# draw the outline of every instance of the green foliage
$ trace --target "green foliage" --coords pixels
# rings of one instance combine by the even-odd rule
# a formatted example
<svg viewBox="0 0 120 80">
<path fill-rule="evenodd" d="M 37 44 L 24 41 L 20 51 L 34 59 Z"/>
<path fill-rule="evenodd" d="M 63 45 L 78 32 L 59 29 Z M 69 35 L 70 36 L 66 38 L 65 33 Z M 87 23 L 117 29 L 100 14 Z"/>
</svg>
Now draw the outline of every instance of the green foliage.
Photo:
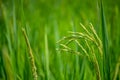
<svg viewBox="0 0 120 80">
<path fill-rule="evenodd" d="M 0 0 L 0 80 L 32 80 L 34 79 L 41 80 L 89 80 L 119 80 L 120 78 L 120 68 L 119 70 L 120 64 L 120 44 L 120 25 L 119 21 L 120 21 L 119 15 L 120 11 L 120 4 L 119 0 L 114 1 L 110 0 L 103 0 L 102 4 L 99 0 L 73 0 L 75 1 L 69 0 Z M 64 35 L 65 37 L 61 39 Z M 78 24 L 81 22 L 82 24 Z M 23 27 L 23 31 L 21 30 Z M 22 33 L 25 32 L 25 34 Z M 27 41 L 26 39 L 27 36 Z"/>
<path fill-rule="evenodd" d="M 105 20 L 106 22 L 104 12 L 102 2 L 102 0 L 100 5 L 101 11 L 101 16 L 102 30 L 102 35 L 103 41 L 102 39 L 103 45 L 103 49 L 104 53 L 103 60 L 104 58 L 103 63 L 103 67 L 104 65 L 103 70 L 104 79 L 106 80 L 110 80 L 110 61 L 109 63 L 110 53 L 108 51 L 108 42 L 107 29 L 106 31 L 107 27 L 106 24 Z"/>
</svg>

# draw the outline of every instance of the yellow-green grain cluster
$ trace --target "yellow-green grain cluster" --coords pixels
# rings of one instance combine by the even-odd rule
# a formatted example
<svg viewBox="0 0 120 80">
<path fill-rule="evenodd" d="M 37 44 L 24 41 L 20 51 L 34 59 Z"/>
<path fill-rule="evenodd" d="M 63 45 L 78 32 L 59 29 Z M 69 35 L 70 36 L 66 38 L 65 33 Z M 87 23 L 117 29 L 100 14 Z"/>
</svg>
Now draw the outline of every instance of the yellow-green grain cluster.
<svg viewBox="0 0 120 80">
<path fill-rule="evenodd" d="M 100 56 L 102 57 L 103 54 L 102 49 L 102 43 L 95 30 L 92 24 L 90 22 L 89 27 L 90 31 L 88 31 L 88 30 L 84 25 L 80 23 L 80 24 L 85 32 L 86 33 L 80 32 L 68 32 L 72 34 L 72 35 L 65 37 L 57 42 L 58 44 L 59 42 L 61 47 L 63 47 L 59 49 L 60 51 L 71 52 L 81 56 L 82 55 L 83 57 L 83 55 L 88 57 L 88 60 L 89 58 L 92 63 L 93 63 L 96 73 L 97 80 L 101 80 L 100 70 L 98 62 L 96 56 L 95 50 L 93 48 L 97 47 L 95 48 L 98 49 Z M 84 54 L 80 53 L 81 52 L 76 51 L 69 47 L 71 46 L 67 45 L 73 42 L 73 41 L 80 47 Z M 87 48 L 83 47 L 83 46 L 79 40 L 83 40 L 87 47 Z M 87 51 L 87 49 L 88 47 L 89 51 Z M 92 43 L 94 44 L 89 44 Z"/>
<path fill-rule="evenodd" d="M 37 69 L 35 65 L 34 57 L 32 51 L 29 41 L 27 37 L 27 35 L 24 28 L 22 28 L 22 31 L 25 38 L 26 43 L 28 48 L 30 60 L 31 65 L 32 69 L 32 72 L 34 80 L 37 80 L 38 75 L 37 74 Z"/>
</svg>

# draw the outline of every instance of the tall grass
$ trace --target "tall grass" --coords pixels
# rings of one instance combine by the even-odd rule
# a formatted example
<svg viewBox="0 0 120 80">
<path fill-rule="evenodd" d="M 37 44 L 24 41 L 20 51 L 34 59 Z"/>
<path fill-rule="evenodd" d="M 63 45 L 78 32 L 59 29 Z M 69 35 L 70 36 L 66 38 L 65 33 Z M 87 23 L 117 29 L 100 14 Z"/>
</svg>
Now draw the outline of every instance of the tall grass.
<svg viewBox="0 0 120 80">
<path fill-rule="evenodd" d="M 61 48 L 58 50 L 63 51 L 76 54 L 83 57 L 85 56 L 93 63 L 96 73 L 96 78 L 97 80 L 101 80 L 100 70 L 98 62 L 96 56 L 97 54 L 95 53 L 94 46 L 96 46 L 99 52 L 99 56 L 103 57 L 102 56 L 103 52 L 102 51 L 102 45 L 101 41 L 96 32 L 91 23 L 90 22 L 90 27 L 88 27 L 92 30 L 89 32 L 88 30 L 84 25 L 80 23 L 80 24 L 86 33 L 74 32 L 69 32 L 73 35 L 65 37 L 57 42 L 58 43 L 60 43 Z M 81 53 L 81 52 L 73 50 L 73 49 L 68 45 L 74 41 L 79 47 L 80 47 L 84 54 Z M 85 44 L 83 45 L 81 44 L 81 40 L 80 42 L 78 41 L 79 39 L 82 40 L 82 38 Z M 85 45 L 86 45 L 86 48 L 82 47 Z M 87 51 L 87 47 L 88 49 L 90 52 Z M 89 43 L 93 42 L 92 43 L 92 44 Z M 65 41 L 64 43 L 62 42 Z"/>
<path fill-rule="evenodd" d="M 103 58 L 103 71 L 104 79 L 106 80 L 110 80 L 110 63 L 109 58 L 110 60 L 110 54 L 108 50 L 109 49 L 108 46 L 108 41 L 107 28 L 106 24 L 105 15 L 104 13 L 102 0 L 101 0 L 100 4 L 101 12 L 101 16 L 102 30 L 102 35 L 103 49 L 104 53 Z"/>
<path fill-rule="evenodd" d="M 25 38 L 26 43 L 28 48 L 30 60 L 32 71 L 32 73 L 34 80 L 37 80 L 38 75 L 37 74 L 37 70 L 35 64 L 34 58 L 31 47 L 29 41 L 27 37 L 27 35 L 24 28 L 22 28 L 22 31 Z"/>
<path fill-rule="evenodd" d="M 56 55 L 55 59 L 56 57 L 56 65 L 54 66 L 57 66 L 57 69 L 59 73 L 58 74 L 57 72 L 58 76 L 56 76 L 58 80 L 59 76 L 61 80 L 62 79 L 63 80 L 63 68 L 62 70 L 63 64 L 61 60 L 61 54 L 60 56 L 56 50 L 55 56 Z M 59 48 L 59 47 L 58 43 L 56 46 L 56 43 L 59 39 L 59 27 L 56 19 L 54 19 L 53 25 L 54 23 L 53 27 L 54 25 L 54 31 L 55 41 L 55 45 L 54 43 L 55 47 Z"/>
<path fill-rule="evenodd" d="M 103 6 L 101 0 L 92 0 L 94 1 L 86 0 L 76 0 L 74 1 L 68 0 L 14 0 L 0 0 L 0 80 L 58 80 L 112 80 L 110 79 L 116 80 L 120 80 L 120 71 L 119 67 L 120 67 L 119 61 L 120 51 L 119 47 L 120 47 L 120 30 L 119 26 L 120 26 L 119 20 L 120 15 L 118 14 L 120 13 L 119 8 L 120 10 L 119 4 L 120 4 L 118 0 L 114 1 L 110 0 L 103 0 L 104 4 Z M 22 30 L 23 34 L 21 32 L 21 26 L 26 28 Z M 58 41 L 63 36 L 66 36 L 62 40 Z M 100 2 L 98 6 L 97 5 L 96 1 Z M 56 44 L 57 40 L 59 44 Z M 59 51 L 56 50 L 57 47 Z M 98 15 L 97 12 L 97 8 L 98 10 Z M 82 24 L 78 24 L 81 22 Z M 87 23 L 92 22 L 89 24 Z"/>
<path fill-rule="evenodd" d="M 16 74 L 15 68 L 17 68 L 13 66 L 15 66 L 15 63 L 14 64 L 13 59 L 15 62 L 15 57 L 14 59 L 13 55 L 14 57 L 13 52 L 12 43 L 11 34 L 11 30 L 10 32 L 11 28 L 10 26 L 9 28 L 10 22 L 9 24 L 9 19 L 8 14 L 9 12 L 4 4 L 3 5 L 1 1 L 0 5 L 1 4 L 0 6 L 2 11 L 3 19 L 5 27 L 3 26 L 0 27 L 4 27 L 4 28 L 6 32 L 5 34 L 3 31 L 4 36 L 3 37 L 5 38 L 5 42 L 4 42 L 2 46 L 6 44 L 7 45 L 8 49 L 7 51 L 6 45 L 4 48 L 3 46 L 3 52 L 0 53 L 2 53 L 2 57 L 4 65 L 4 70 L 3 71 L 5 78 L 6 80 L 6 78 L 10 79 L 14 79 L 15 77 L 15 72 Z M 9 65 L 10 67 L 9 66 L 7 70 L 6 71 L 5 64 L 6 66 Z M 12 78 L 8 76 L 12 76 L 13 74 L 13 78 Z M 11 75 L 8 75 L 10 73 L 8 72 L 9 70 Z M 6 42 L 7 40 L 7 43 L 4 43 Z M 13 72 L 13 73 L 10 72 L 14 71 Z M 5 75 L 6 73 L 7 75 Z"/>
<path fill-rule="evenodd" d="M 45 27 L 45 58 L 46 70 L 46 79 L 49 80 L 49 74 L 50 76 L 49 69 L 49 55 L 48 44 L 47 33 L 47 29 Z"/>
</svg>

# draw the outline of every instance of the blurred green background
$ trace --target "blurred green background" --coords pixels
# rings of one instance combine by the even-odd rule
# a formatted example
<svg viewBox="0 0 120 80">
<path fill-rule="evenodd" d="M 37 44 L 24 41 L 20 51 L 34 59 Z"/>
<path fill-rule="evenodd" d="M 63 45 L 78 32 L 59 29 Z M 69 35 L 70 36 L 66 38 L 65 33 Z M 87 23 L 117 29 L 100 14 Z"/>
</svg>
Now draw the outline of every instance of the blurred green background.
<svg viewBox="0 0 120 80">
<path fill-rule="evenodd" d="M 79 56 L 67 53 L 60 53 L 55 49 L 60 46 L 59 45 L 55 43 L 67 34 L 68 36 L 68 31 L 75 31 L 79 32 L 82 31 L 79 23 L 81 22 L 82 24 L 87 25 L 91 22 L 93 25 L 97 33 L 101 40 L 102 40 L 101 21 L 101 15 L 100 9 L 99 0 L 0 0 L 0 80 L 33 80 L 29 58 L 29 56 L 25 40 L 21 30 L 23 28 L 22 27 L 26 29 L 27 35 L 30 42 L 34 57 L 38 75 L 38 80 L 96 80 L 96 75 L 94 69 L 91 62 L 88 61 L 88 59 L 79 57 Z M 115 74 L 117 75 L 115 79 L 120 80 L 120 69 L 119 71 L 120 65 L 120 0 L 103 0 L 103 5 L 105 18 L 107 29 L 108 41 L 108 45 L 110 65 L 110 79 L 113 80 L 115 76 Z M 102 80 L 106 80 L 103 77 Z M 101 74 L 103 74 L 102 71 Z"/>
</svg>

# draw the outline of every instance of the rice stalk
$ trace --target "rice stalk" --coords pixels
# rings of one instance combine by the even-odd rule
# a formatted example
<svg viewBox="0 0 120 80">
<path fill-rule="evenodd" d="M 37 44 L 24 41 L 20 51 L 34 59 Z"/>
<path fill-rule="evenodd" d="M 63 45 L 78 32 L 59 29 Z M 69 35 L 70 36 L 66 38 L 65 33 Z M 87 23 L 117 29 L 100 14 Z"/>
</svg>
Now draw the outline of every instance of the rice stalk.
<svg viewBox="0 0 120 80">
<path fill-rule="evenodd" d="M 35 63 L 34 58 L 30 44 L 26 33 L 24 28 L 22 28 L 22 31 L 26 42 L 29 53 L 30 61 L 32 69 L 32 73 L 34 80 L 37 80 L 38 75 L 37 74 L 37 69 Z"/>
<path fill-rule="evenodd" d="M 92 35 L 86 28 L 82 23 L 80 23 L 81 27 L 87 32 L 87 34 L 91 36 Z"/>
<path fill-rule="evenodd" d="M 90 24 L 90 28 L 97 39 L 100 45 L 101 47 L 102 45 L 102 43 L 95 30 L 91 22 Z"/>
<path fill-rule="evenodd" d="M 103 48 L 102 43 L 102 42 L 98 36 L 92 24 L 90 22 L 90 27 L 93 33 L 97 39 L 95 40 L 98 41 L 98 45 L 97 43 L 99 50 L 100 54 L 103 55 L 102 49 Z"/>
<path fill-rule="evenodd" d="M 69 39 L 71 40 L 67 40 L 69 41 L 65 43 L 65 45 L 69 45 L 73 40 L 74 42 L 74 39 Z"/>
<path fill-rule="evenodd" d="M 101 80 L 100 70 L 98 62 L 95 54 L 94 51 L 93 46 L 92 48 L 93 54 L 92 52 L 93 56 L 93 63 L 95 64 L 93 64 L 96 71 L 96 76 L 97 80 Z"/>
<path fill-rule="evenodd" d="M 85 41 L 87 46 L 89 50 L 90 52 L 91 50 L 92 57 L 91 58 L 95 68 L 97 77 L 97 80 L 101 80 L 100 70 L 98 62 L 95 54 L 94 51 L 93 46 L 92 49 L 87 41 Z"/>
<path fill-rule="evenodd" d="M 94 40 L 89 37 L 84 35 L 77 35 L 75 34 L 71 36 L 67 36 L 56 42 L 56 43 L 60 43 L 66 40 L 74 39 L 78 39 L 81 40 L 79 39 L 91 40 L 93 41 Z M 74 32 L 73 31 L 73 33 L 74 33 Z M 76 33 L 76 32 L 75 31 L 75 33 Z"/>
<path fill-rule="evenodd" d="M 92 33 L 91 33 L 87 30 L 84 25 L 80 23 L 81 26 L 82 26 L 82 28 L 87 32 L 88 36 L 93 39 L 91 39 L 96 45 L 99 48 L 99 51 L 100 51 L 101 57 L 103 53 L 102 53 L 102 43 L 96 32 L 92 24 L 90 23 L 90 28 Z M 96 35 L 94 36 L 94 35 Z M 95 38 L 95 37 L 97 37 Z M 98 38 L 96 39 L 96 38 Z M 93 34 L 92 33 L 93 33 Z"/>
<path fill-rule="evenodd" d="M 75 32 L 68 32 L 75 35 L 74 36 L 78 37 L 78 35 L 82 37 L 83 38 L 84 36 L 84 39 L 92 41 L 98 48 L 101 55 L 102 56 L 103 55 L 102 48 L 102 43 L 95 30 L 94 29 L 93 27 L 92 30 L 95 35 L 96 35 L 97 39 L 97 41 L 94 37 L 94 36 L 91 35 L 90 37 L 89 35 L 85 33 Z M 66 38 L 67 38 L 67 37 L 66 36 Z"/>
<path fill-rule="evenodd" d="M 81 53 L 74 50 L 67 46 L 63 44 L 60 44 L 61 48 L 62 47 L 64 48 L 58 49 L 58 51 L 62 51 L 71 53 L 76 54 L 83 57 L 83 55 Z"/>
<path fill-rule="evenodd" d="M 84 52 L 85 53 L 86 53 L 88 58 L 91 59 L 94 65 L 96 71 L 97 79 L 97 80 L 101 80 L 101 78 L 99 66 L 96 56 L 94 52 L 93 46 L 91 49 L 87 41 L 85 41 L 87 46 L 91 52 L 92 56 L 90 58 L 90 55 L 88 55 L 86 50 L 82 47 L 81 47 L 82 45 L 81 46 L 80 44 L 76 39 L 77 44 L 80 45 L 80 46 L 82 49 Z"/>
<path fill-rule="evenodd" d="M 86 48 L 82 48 L 84 47 L 76 40 L 75 41 L 85 54 L 88 58 L 89 56 L 87 52 L 85 49 Z"/>
<path fill-rule="evenodd" d="M 90 36 L 87 34 L 79 32 L 70 32 L 68 33 L 79 35 L 83 37 L 88 38 L 88 40 L 90 40 L 94 42 L 94 40 L 92 36 Z"/>
<path fill-rule="evenodd" d="M 102 53 L 102 45 L 101 41 L 92 25 L 93 24 L 90 24 L 91 28 L 91 30 L 90 28 L 91 32 L 88 31 L 86 27 L 85 29 L 85 26 L 80 23 L 82 27 L 86 32 L 87 33 L 73 32 L 69 32 L 73 35 L 65 37 L 57 42 L 58 44 L 59 42 L 60 46 L 64 47 L 59 49 L 60 50 L 65 51 L 71 53 L 71 52 L 77 54 L 81 52 L 77 52 L 71 49 L 68 44 L 69 44 L 74 41 L 76 42 L 74 43 L 78 43 L 77 44 L 85 54 L 85 57 L 86 55 L 88 59 L 90 59 L 94 66 L 96 73 L 96 78 L 97 80 L 101 80 L 100 70 L 96 55 L 93 48 L 96 46 L 98 47 L 96 47 L 101 55 L 102 55 L 103 51 Z M 85 48 L 77 41 L 79 40 L 83 40 L 85 44 L 87 47 L 86 46 Z M 88 45 L 92 44 L 91 47 Z M 88 47 L 89 51 L 87 51 L 87 49 Z M 84 56 L 83 53 L 82 55 Z M 63 43 L 64 42 L 66 43 Z M 91 44 L 88 44 L 89 43 Z"/>
</svg>

